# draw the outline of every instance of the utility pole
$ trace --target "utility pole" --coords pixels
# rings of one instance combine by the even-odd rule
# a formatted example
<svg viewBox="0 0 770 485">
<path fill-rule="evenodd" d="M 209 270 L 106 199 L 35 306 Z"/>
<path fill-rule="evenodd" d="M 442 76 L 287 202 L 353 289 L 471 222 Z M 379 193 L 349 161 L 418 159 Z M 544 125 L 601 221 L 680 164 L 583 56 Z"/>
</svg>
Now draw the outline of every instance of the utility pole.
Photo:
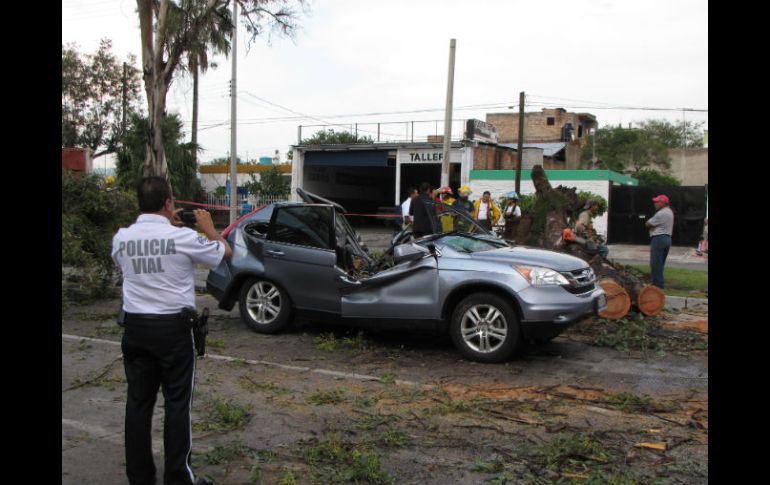
<svg viewBox="0 0 770 485">
<path fill-rule="evenodd" d="M 524 119 L 525 113 L 524 115 L 525 92 L 520 92 L 519 105 L 519 129 L 518 138 L 517 159 L 517 163 L 515 181 L 515 191 L 520 195 L 520 185 L 522 165 L 524 130 L 525 124 Z"/>
<path fill-rule="evenodd" d="M 683 135 L 682 163 L 681 168 L 682 180 L 686 175 L 686 147 L 687 149 L 686 141 L 687 143 L 686 136 L 686 131 L 685 112 L 685 108 L 683 108 L 683 123 L 682 127 Z"/>
<path fill-rule="evenodd" d="M 440 186 L 449 186 L 449 174 L 451 142 L 452 109 L 453 99 L 453 89 L 454 73 L 455 57 L 456 39 L 450 39 L 450 48 L 448 76 L 445 117 L 445 124 L 443 144 L 443 154 Z"/>
<path fill-rule="evenodd" d="M 122 145 L 125 149 L 126 119 L 127 105 L 127 64 L 125 61 L 123 64 L 122 91 L 122 120 L 121 133 Z"/>
<path fill-rule="evenodd" d="M 232 47 L 232 65 L 231 88 L 231 139 L 230 162 L 230 177 L 231 181 L 230 192 L 230 224 L 234 223 L 237 217 L 237 168 L 236 163 L 237 159 L 236 134 L 237 125 L 236 112 L 236 69 L 237 53 L 236 49 L 237 39 L 237 2 L 233 2 L 233 24 Z"/>
</svg>

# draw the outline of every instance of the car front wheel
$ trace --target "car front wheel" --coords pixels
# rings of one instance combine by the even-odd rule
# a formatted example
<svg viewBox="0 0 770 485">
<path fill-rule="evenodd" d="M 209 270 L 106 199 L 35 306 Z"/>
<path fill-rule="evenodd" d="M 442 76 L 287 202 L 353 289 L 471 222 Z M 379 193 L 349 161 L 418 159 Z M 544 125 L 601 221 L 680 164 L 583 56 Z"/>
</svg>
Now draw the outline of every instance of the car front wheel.
<svg viewBox="0 0 770 485">
<path fill-rule="evenodd" d="M 290 321 L 291 304 L 285 291 L 272 282 L 264 279 L 252 278 L 242 286 L 239 301 L 239 308 L 243 321 L 254 330 L 261 333 L 277 333 L 286 327 Z"/>
<path fill-rule="evenodd" d="M 514 354 L 518 347 L 520 331 L 518 319 L 512 305 L 497 295 L 486 293 L 477 293 L 464 298 L 454 310 L 450 324 L 450 334 L 454 344 L 463 355 L 472 360 L 488 363 L 502 362 L 508 359 Z"/>
</svg>

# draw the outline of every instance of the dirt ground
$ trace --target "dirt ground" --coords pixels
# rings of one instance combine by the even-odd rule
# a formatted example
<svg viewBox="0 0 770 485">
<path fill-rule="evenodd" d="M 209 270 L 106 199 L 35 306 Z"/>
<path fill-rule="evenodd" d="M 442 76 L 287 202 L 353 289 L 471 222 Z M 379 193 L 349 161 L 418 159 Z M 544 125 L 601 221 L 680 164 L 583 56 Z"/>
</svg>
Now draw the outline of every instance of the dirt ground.
<svg viewBox="0 0 770 485">
<path fill-rule="evenodd" d="M 372 331 L 300 320 L 286 334 L 257 335 L 240 321 L 237 308 L 230 312 L 218 310 L 212 296 L 200 294 L 197 306 L 211 308 L 208 356 L 197 361 L 193 414 L 193 470 L 222 484 L 396 483 L 400 484 L 503 483 L 708 483 L 708 350 L 624 350 L 596 345 L 596 337 L 581 330 L 588 322 L 546 344 L 526 346 L 518 357 L 504 364 L 480 364 L 463 360 L 445 335 L 426 333 Z M 123 425 L 126 386 L 119 345 L 121 330 L 114 322 L 118 300 L 82 305 L 66 305 L 62 310 L 62 484 L 124 484 Z M 670 315 L 662 319 L 677 329 L 684 327 L 707 333 L 707 315 Z M 158 477 L 162 477 L 162 399 L 160 395 L 154 418 L 154 445 Z"/>
</svg>

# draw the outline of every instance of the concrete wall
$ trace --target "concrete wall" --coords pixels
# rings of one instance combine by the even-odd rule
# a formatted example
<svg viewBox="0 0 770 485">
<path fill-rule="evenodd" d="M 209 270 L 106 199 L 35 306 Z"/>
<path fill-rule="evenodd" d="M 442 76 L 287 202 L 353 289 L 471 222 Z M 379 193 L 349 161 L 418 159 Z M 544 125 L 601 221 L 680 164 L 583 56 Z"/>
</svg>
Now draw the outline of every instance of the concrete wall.
<svg viewBox="0 0 770 485">
<path fill-rule="evenodd" d="M 92 154 L 90 149 L 72 148 L 62 148 L 62 169 L 76 172 L 89 173 L 93 170 Z"/>
<path fill-rule="evenodd" d="M 490 191 L 492 198 L 496 200 L 508 192 L 515 189 L 515 185 L 513 180 L 496 180 L 472 179 L 470 185 L 472 192 L 471 199 L 475 199 L 480 198 L 484 191 Z M 609 200 L 610 182 L 606 180 L 578 180 L 574 181 L 562 180 L 550 181 L 553 187 L 563 186 L 571 188 L 576 187 L 578 191 L 585 191 L 594 193 L 601 196 L 606 200 Z M 594 228 L 599 235 L 607 236 L 608 210 L 605 214 L 594 219 Z M 530 195 L 536 192 L 533 182 L 529 179 L 522 178 L 520 185 L 520 193 L 523 195 Z"/>
<path fill-rule="evenodd" d="M 522 169 L 532 169 L 535 165 L 539 165 L 543 166 L 543 156 L 544 150 L 541 148 L 529 147 L 531 148 L 522 148 Z"/>
<path fill-rule="evenodd" d="M 670 173 L 681 181 L 683 186 L 700 186 L 708 184 L 708 148 L 702 148 L 700 149 L 669 149 L 668 153 L 671 159 L 671 166 Z"/>
<path fill-rule="evenodd" d="M 209 173 L 203 173 L 199 175 L 202 187 L 206 193 L 215 191 L 220 186 L 224 187 L 229 179 L 229 174 Z M 237 173 L 237 181 L 239 188 L 252 180 L 252 179 L 249 173 Z M 254 173 L 256 180 L 260 181 L 260 173 Z"/>
</svg>

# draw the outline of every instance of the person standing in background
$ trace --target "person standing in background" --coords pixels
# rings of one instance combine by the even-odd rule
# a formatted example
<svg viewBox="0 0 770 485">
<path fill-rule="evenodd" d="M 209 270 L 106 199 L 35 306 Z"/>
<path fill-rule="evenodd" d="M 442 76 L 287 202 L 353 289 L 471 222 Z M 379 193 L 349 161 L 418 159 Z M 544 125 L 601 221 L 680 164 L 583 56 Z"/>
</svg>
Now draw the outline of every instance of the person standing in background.
<svg viewBox="0 0 770 485">
<path fill-rule="evenodd" d="M 664 290 L 664 272 L 665 264 L 669 250 L 672 244 L 672 237 L 674 221 L 674 215 L 669 206 L 670 202 L 667 196 L 661 194 L 652 199 L 657 212 L 644 224 L 649 230 L 649 234 L 651 238 L 650 263 L 652 276 L 652 284 Z"/>
</svg>

